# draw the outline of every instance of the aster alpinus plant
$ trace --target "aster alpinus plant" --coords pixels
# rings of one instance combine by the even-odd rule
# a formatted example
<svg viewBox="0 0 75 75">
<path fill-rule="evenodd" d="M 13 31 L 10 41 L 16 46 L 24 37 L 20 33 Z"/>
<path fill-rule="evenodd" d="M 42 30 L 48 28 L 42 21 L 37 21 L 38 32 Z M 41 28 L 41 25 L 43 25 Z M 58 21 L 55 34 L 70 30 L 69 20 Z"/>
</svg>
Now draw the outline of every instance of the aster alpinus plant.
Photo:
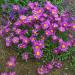
<svg viewBox="0 0 75 75">
<path fill-rule="evenodd" d="M 36 2 L 29 2 L 26 6 L 22 7 L 20 5 L 14 4 L 10 5 L 10 7 L 6 13 L 5 9 L 3 13 L 1 19 L 2 23 L 0 27 L 0 37 L 1 35 L 4 39 L 6 44 L 6 47 L 10 47 L 13 46 L 15 51 L 17 51 L 17 52 L 22 58 L 24 61 L 25 59 L 26 63 L 29 58 L 39 60 L 43 65 L 36 70 L 39 72 L 37 73 L 42 75 L 49 72 L 54 68 L 58 68 L 59 69 L 63 66 L 62 61 L 66 60 L 70 54 L 71 50 L 68 49 L 73 46 L 74 46 L 75 39 L 72 37 L 69 31 L 70 30 L 75 31 L 75 23 L 70 23 L 69 20 L 69 13 L 65 11 L 60 14 L 58 9 L 57 6 L 56 6 L 52 4 L 48 1 L 45 1 L 43 5 L 40 4 L 42 3 Z M 14 62 L 9 61 L 12 63 L 10 66 L 8 62 L 7 64 L 9 67 L 11 66 L 14 67 Z"/>
</svg>

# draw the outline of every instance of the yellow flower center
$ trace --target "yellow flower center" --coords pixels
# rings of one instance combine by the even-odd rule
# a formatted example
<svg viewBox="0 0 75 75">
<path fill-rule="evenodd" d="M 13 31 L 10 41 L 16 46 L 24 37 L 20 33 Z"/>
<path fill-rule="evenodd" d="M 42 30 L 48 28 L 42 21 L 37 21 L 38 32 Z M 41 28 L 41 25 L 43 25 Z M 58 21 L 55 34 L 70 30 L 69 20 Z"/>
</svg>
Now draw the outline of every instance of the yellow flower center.
<svg viewBox="0 0 75 75">
<path fill-rule="evenodd" d="M 46 27 L 46 24 L 44 24 L 44 27 Z"/>
<path fill-rule="evenodd" d="M 52 32 L 53 34 L 53 30 L 49 30 Z"/>
<path fill-rule="evenodd" d="M 46 9 L 49 9 L 49 7 L 46 7 Z"/>
<path fill-rule="evenodd" d="M 37 16 L 34 16 L 35 19 L 37 19 Z"/>
<path fill-rule="evenodd" d="M 63 43 L 62 48 L 65 48 L 65 45 Z"/>
<path fill-rule="evenodd" d="M 48 35 L 48 32 L 46 32 L 46 35 Z"/>
<path fill-rule="evenodd" d="M 12 62 L 9 62 L 9 66 L 12 66 Z"/>
<path fill-rule="evenodd" d="M 41 10 L 38 11 L 39 13 L 43 11 Z"/>
<path fill-rule="evenodd" d="M 39 49 L 39 46 L 34 47 L 37 49 Z"/>
<path fill-rule="evenodd" d="M 75 28 L 75 25 L 73 25 L 73 28 Z"/>
<path fill-rule="evenodd" d="M 39 56 L 40 54 L 39 50 L 37 53 L 36 51 L 36 55 Z"/>
<path fill-rule="evenodd" d="M 64 26 L 67 26 L 67 24 L 64 24 Z"/>
<path fill-rule="evenodd" d="M 34 40 L 34 38 L 31 39 Z"/>
</svg>

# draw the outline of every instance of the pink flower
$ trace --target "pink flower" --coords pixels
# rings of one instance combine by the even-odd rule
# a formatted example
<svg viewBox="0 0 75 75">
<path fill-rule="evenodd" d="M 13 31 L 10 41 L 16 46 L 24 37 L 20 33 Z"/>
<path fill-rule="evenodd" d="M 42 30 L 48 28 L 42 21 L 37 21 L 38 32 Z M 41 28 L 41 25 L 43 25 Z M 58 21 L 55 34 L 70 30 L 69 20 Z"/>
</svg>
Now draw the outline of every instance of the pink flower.
<svg viewBox="0 0 75 75">
<path fill-rule="evenodd" d="M 13 43 L 16 44 L 19 42 L 19 37 L 13 37 L 12 40 Z"/>
<path fill-rule="evenodd" d="M 29 58 L 29 56 L 28 52 L 24 52 L 22 55 L 22 59 L 26 61 L 27 62 Z"/>
</svg>

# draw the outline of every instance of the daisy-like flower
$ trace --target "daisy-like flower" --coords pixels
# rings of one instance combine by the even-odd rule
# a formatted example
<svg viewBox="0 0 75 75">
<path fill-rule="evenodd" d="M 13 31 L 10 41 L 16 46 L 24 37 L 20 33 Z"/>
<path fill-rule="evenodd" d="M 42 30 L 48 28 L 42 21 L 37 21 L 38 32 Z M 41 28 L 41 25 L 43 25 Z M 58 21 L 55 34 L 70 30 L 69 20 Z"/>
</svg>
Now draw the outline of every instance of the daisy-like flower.
<svg viewBox="0 0 75 75">
<path fill-rule="evenodd" d="M 29 43 L 29 39 L 26 37 L 25 36 L 22 40 L 23 43 L 28 44 Z"/>
<path fill-rule="evenodd" d="M 16 62 L 9 60 L 6 62 L 6 67 L 10 68 L 14 68 L 16 66 Z"/>
<path fill-rule="evenodd" d="M 61 42 L 59 46 L 59 49 L 64 52 L 66 52 L 68 50 L 68 46 L 67 42 Z"/>
<path fill-rule="evenodd" d="M 22 59 L 26 61 L 26 63 L 29 58 L 29 56 L 28 52 L 24 52 L 22 55 Z"/>
<path fill-rule="evenodd" d="M 44 75 L 45 73 L 45 69 L 43 65 L 42 67 L 38 67 L 37 72 L 39 73 L 37 74 Z"/>
<path fill-rule="evenodd" d="M 71 24 L 71 29 L 75 31 L 75 24 Z"/>
<path fill-rule="evenodd" d="M 53 68 L 53 65 L 50 63 L 49 63 L 45 66 L 50 70 L 54 69 Z"/>
<path fill-rule="evenodd" d="M 30 2 L 29 1 L 28 6 L 32 9 L 34 9 L 35 5 L 34 3 Z"/>
<path fill-rule="evenodd" d="M 36 59 L 40 59 L 41 58 L 43 54 L 42 50 L 34 50 L 34 56 Z"/>
<path fill-rule="evenodd" d="M 52 16 L 53 15 L 57 15 L 58 13 L 57 7 L 55 6 L 54 5 L 51 9 Z"/>
<path fill-rule="evenodd" d="M 38 30 L 33 29 L 32 32 L 32 33 L 34 36 L 38 34 Z"/>
<path fill-rule="evenodd" d="M 12 42 L 15 44 L 19 43 L 19 37 L 16 36 L 12 38 Z"/>
<path fill-rule="evenodd" d="M 20 35 L 22 31 L 21 29 L 17 29 L 16 28 L 15 33 Z"/>
<path fill-rule="evenodd" d="M 52 7 L 54 6 L 49 2 L 51 1 L 46 1 L 46 3 L 44 5 L 45 8 L 50 11 L 51 10 L 51 6 Z"/>
<path fill-rule="evenodd" d="M 47 29 L 50 25 L 50 23 L 48 19 L 47 21 L 43 22 L 42 27 L 43 29 Z"/>
<path fill-rule="evenodd" d="M 5 32 L 7 33 L 10 32 L 10 28 L 5 28 Z"/>
<path fill-rule="evenodd" d="M 56 68 L 60 69 L 62 67 L 62 63 L 59 61 L 57 61 L 55 65 Z"/>
<path fill-rule="evenodd" d="M 62 22 L 61 25 L 62 26 L 66 28 L 67 26 L 68 28 L 68 23 L 66 22 Z"/>
<path fill-rule="evenodd" d="M 13 72 L 9 72 L 9 75 L 16 75 L 16 72 L 14 70 Z"/>
<path fill-rule="evenodd" d="M 53 41 L 59 40 L 57 39 L 59 38 L 55 35 L 52 36 Z"/>
<path fill-rule="evenodd" d="M 19 27 L 21 25 L 21 21 L 19 20 L 18 20 L 14 23 L 14 27 L 15 26 Z"/>
<path fill-rule="evenodd" d="M 49 30 L 46 30 L 45 33 L 46 36 L 50 36 L 51 34 Z"/>
<path fill-rule="evenodd" d="M 15 62 L 16 62 L 16 57 L 14 56 L 10 56 L 9 59 L 10 61 Z"/>
<path fill-rule="evenodd" d="M 56 49 L 53 49 L 53 53 L 56 54 L 62 53 L 60 52 L 62 51 L 58 48 L 54 48 Z"/>
<path fill-rule="evenodd" d="M 13 5 L 12 8 L 14 11 L 19 11 L 20 7 L 17 5 Z"/>
<path fill-rule="evenodd" d="M 34 27 L 36 30 L 40 30 L 41 29 L 40 25 L 35 24 Z"/>
<path fill-rule="evenodd" d="M 30 40 L 33 44 L 36 40 L 37 39 L 33 36 L 32 37 L 31 35 Z"/>
<path fill-rule="evenodd" d="M 59 27 L 59 31 L 64 32 L 65 32 L 65 27 L 61 27 L 63 26 Z"/>
<path fill-rule="evenodd" d="M 0 75 L 8 75 L 8 72 L 2 72 Z"/>
<path fill-rule="evenodd" d="M 26 19 L 26 16 L 22 15 L 21 14 L 19 18 L 22 22 L 23 21 Z"/>
<path fill-rule="evenodd" d="M 6 67 L 10 68 L 14 68 L 16 65 L 16 57 L 14 56 L 10 56 L 6 63 Z"/>
<path fill-rule="evenodd" d="M 33 11 L 32 9 L 32 13 L 37 15 L 38 14 L 42 14 L 44 12 L 43 8 L 39 7 L 36 7 Z"/>
<path fill-rule="evenodd" d="M 8 47 L 11 46 L 11 37 L 6 37 L 6 41 L 5 39 L 6 43 L 7 48 Z"/>
</svg>

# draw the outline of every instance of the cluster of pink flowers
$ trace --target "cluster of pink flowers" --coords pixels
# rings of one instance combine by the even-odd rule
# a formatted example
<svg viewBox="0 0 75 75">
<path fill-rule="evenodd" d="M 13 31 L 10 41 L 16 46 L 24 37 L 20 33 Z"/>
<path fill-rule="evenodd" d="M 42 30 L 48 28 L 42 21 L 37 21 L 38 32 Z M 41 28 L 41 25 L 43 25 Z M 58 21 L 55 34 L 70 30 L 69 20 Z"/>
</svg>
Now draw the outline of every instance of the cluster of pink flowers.
<svg viewBox="0 0 75 75">
<path fill-rule="evenodd" d="M 62 66 L 62 62 L 61 62 L 57 60 L 52 60 L 52 61 L 46 64 L 47 65 L 42 65 L 40 68 L 39 66 L 37 70 L 38 74 L 43 75 L 48 73 L 54 68 L 60 69 Z"/>
<path fill-rule="evenodd" d="M 16 57 L 14 56 L 10 56 L 5 65 L 5 67 L 6 67 L 13 70 L 13 71 L 8 72 L 4 72 L 0 73 L 0 75 L 16 75 L 16 71 L 15 73 L 14 69 L 16 65 Z"/>
<path fill-rule="evenodd" d="M 65 12 L 64 12 L 60 14 L 59 13 L 58 8 L 50 3 L 51 2 L 47 1 L 42 5 L 37 2 L 29 2 L 28 5 L 22 8 L 18 5 L 12 5 L 12 10 L 10 14 L 8 16 L 9 20 L 7 22 L 4 26 L 0 26 L 0 35 L 4 38 L 6 43 L 6 47 L 9 47 L 13 45 L 13 44 L 17 46 L 18 48 L 22 49 L 27 47 L 29 43 L 30 44 L 31 44 L 33 50 L 33 54 L 36 59 L 38 59 L 42 58 L 43 54 L 43 53 L 42 49 L 45 48 L 45 44 L 44 44 L 46 39 L 51 36 L 52 37 L 52 41 L 54 42 L 58 42 L 59 44 L 59 46 L 53 49 L 53 53 L 56 54 L 60 54 L 62 52 L 67 52 L 68 48 L 72 46 L 74 42 L 74 38 L 69 34 L 69 37 L 73 39 L 65 42 L 62 38 L 59 38 L 56 34 L 57 31 L 61 32 L 59 33 L 64 33 L 66 31 L 71 30 L 75 31 L 75 23 L 69 23 L 68 21 L 69 17 L 68 19 L 68 14 Z M 51 63 L 50 62 L 47 66 L 49 67 L 46 68 L 46 66 L 43 66 L 40 68 L 38 68 L 38 72 L 41 74 L 47 71 L 47 72 L 50 70 L 46 70 L 49 69 L 51 70 L 53 67 L 53 65 L 58 68 L 60 68 L 60 66 L 62 66 L 60 62 L 56 62 L 55 65 Z M 27 61 L 29 57 L 29 54 L 26 52 L 22 54 L 22 59 Z M 14 60 L 10 61 L 7 62 L 7 66 L 10 67 L 14 67 L 15 65 L 15 64 Z M 29 34 L 30 31 L 31 33 L 30 37 L 26 37 L 25 34 Z M 39 31 L 42 30 L 43 30 L 43 34 L 42 34 L 39 36 Z M 37 39 L 38 35 L 40 38 L 38 41 Z M 16 15 L 17 17 L 14 16 Z"/>
</svg>

